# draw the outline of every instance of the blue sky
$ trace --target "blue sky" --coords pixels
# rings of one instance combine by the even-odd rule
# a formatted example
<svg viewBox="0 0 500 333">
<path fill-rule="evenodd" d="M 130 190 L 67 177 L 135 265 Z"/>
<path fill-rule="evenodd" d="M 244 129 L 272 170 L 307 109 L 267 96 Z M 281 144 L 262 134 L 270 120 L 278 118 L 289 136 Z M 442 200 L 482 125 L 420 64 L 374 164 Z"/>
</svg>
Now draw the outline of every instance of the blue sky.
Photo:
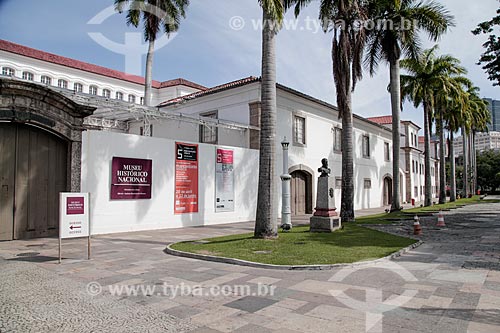
<svg viewBox="0 0 500 333">
<path fill-rule="evenodd" d="M 252 25 L 262 17 L 256 0 L 191 0 L 187 18 L 182 22 L 180 32 L 171 38 L 168 44 L 156 52 L 154 64 L 154 78 L 161 81 L 182 77 L 209 87 L 252 75 L 260 76 L 261 50 L 261 32 Z M 115 53 L 100 45 L 91 38 L 89 33 L 100 33 L 108 40 L 124 44 L 125 33 L 138 32 L 134 29 L 126 27 L 124 15 L 113 15 L 98 25 L 92 25 L 87 23 L 104 9 L 112 5 L 112 0 L 69 1 L 65 0 L 0 0 L 0 38 L 49 52 L 119 70 L 125 71 L 125 55 Z M 305 21 L 317 18 L 318 6 L 317 1 L 303 12 L 299 19 L 298 28 L 281 31 L 278 38 L 278 82 L 334 104 L 335 100 L 330 58 L 331 36 L 315 29 L 314 24 Z M 460 59 L 469 72 L 469 76 L 480 89 L 483 96 L 500 99 L 499 87 L 493 87 L 481 68 L 475 64 L 483 50 L 481 46 L 485 37 L 473 36 L 470 32 L 478 23 L 492 17 L 498 7 L 498 0 L 469 1 L 465 0 L 440 0 L 455 17 L 457 26 L 440 40 L 440 52 L 450 54 Z M 382 64 L 376 76 L 371 77 L 367 74 L 358 86 L 353 98 L 354 112 L 365 117 L 390 114 L 390 100 L 386 89 L 388 81 L 388 68 Z M 422 111 L 413 109 L 411 105 L 406 104 L 401 118 L 422 124 Z M 238 30 L 231 28 L 230 23 L 234 16 L 243 18 L 245 26 Z M 287 18 L 292 19 L 293 15 L 289 13 Z"/>
</svg>

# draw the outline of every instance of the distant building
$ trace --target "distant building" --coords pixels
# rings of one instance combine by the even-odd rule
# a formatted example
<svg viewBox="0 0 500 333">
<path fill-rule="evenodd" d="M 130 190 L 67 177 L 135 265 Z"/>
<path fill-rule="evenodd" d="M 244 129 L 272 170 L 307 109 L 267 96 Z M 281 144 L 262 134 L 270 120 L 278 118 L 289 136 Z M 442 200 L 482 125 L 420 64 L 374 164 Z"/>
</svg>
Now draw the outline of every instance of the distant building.
<svg viewBox="0 0 500 333">
<path fill-rule="evenodd" d="M 498 100 L 494 100 L 490 98 L 484 98 L 483 100 L 488 103 L 488 108 L 491 114 L 491 123 L 488 127 L 489 131 L 493 131 L 500 132 L 500 101 Z"/>
<path fill-rule="evenodd" d="M 416 124 L 410 121 L 401 121 L 400 131 L 401 135 L 400 168 L 400 187 L 401 201 L 410 203 L 413 198 L 416 202 L 420 202 L 424 200 L 425 192 L 424 145 L 423 137 L 418 135 L 421 128 Z M 431 175 L 432 197 L 436 197 L 438 193 L 439 176 L 438 172 L 439 158 L 438 141 L 431 139 Z M 378 124 L 386 127 L 392 130 L 392 116 L 380 116 L 378 117 L 372 117 L 367 119 Z"/>
<path fill-rule="evenodd" d="M 476 151 L 480 152 L 488 150 L 500 150 L 500 132 L 496 131 L 485 133 L 476 133 L 475 139 L 475 143 Z M 463 155 L 463 136 L 454 139 L 455 156 L 459 156 Z"/>
</svg>

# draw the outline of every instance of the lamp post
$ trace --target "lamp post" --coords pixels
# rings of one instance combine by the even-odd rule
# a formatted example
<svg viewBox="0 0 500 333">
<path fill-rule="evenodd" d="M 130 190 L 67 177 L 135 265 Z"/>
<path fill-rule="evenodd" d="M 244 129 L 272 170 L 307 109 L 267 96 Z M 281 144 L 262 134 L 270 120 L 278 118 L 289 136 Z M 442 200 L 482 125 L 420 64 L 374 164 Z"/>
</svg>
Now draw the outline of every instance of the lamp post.
<svg viewBox="0 0 500 333">
<path fill-rule="evenodd" d="M 280 177 L 282 182 L 282 223 L 281 227 L 284 231 L 288 231 L 292 229 L 291 216 L 291 205 L 290 201 L 291 197 L 290 188 L 291 177 L 288 173 L 288 151 L 289 143 L 285 136 L 284 139 L 281 143 L 283 151 L 283 173 Z"/>
</svg>

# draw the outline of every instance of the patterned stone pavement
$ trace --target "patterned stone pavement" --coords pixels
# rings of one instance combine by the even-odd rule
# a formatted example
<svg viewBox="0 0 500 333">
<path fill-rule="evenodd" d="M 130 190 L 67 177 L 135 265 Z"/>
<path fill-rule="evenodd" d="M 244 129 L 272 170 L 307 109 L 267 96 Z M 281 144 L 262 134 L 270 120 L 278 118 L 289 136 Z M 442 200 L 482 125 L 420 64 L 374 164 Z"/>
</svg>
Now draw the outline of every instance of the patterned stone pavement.
<svg viewBox="0 0 500 333">
<path fill-rule="evenodd" d="M 435 229 L 436 217 L 422 218 L 424 244 L 395 260 L 358 267 L 339 268 L 328 271 L 286 271 L 238 266 L 170 256 L 163 252 L 166 243 L 252 231 L 251 223 L 97 236 L 93 240 L 93 259 L 86 261 L 86 240 L 66 240 L 63 244 L 63 264 L 57 264 L 57 239 L 41 239 L 0 243 L 0 290 L 0 332 L 136 331 L 251 332 L 500 332 L 500 204 L 493 203 L 466 207 L 446 214 L 446 229 Z M 390 232 L 407 234 L 412 220 L 401 225 L 378 227 Z"/>
</svg>

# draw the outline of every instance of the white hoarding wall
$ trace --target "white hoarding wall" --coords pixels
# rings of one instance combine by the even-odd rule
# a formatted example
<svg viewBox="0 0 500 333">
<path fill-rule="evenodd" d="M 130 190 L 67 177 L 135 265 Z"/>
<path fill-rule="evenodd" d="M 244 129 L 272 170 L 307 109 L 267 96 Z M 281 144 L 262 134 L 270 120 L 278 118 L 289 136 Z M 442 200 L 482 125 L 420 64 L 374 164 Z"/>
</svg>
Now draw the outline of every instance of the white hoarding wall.
<svg viewBox="0 0 500 333">
<path fill-rule="evenodd" d="M 91 207 L 92 233 L 97 234 L 185 227 L 247 221 L 254 221 L 258 179 L 255 175 L 258 169 L 258 151 L 240 148 L 232 148 L 234 155 L 234 212 L 216 212 L 216 191 L 215 187 L 216 163 L 216 145 L 199 144 L 199 192 L 198 213 L 174 215 L 175 176 L 175 140 L 165 139 L 98 131 L 88 131 L 83 133 L 82 158 L 82 191 L 91 193 Z M 152 198 L 147 200 L 110 200 L 111 168 L 112 159 L 117 156 L 153 160 L 153 171 Z"/>
</svg>

